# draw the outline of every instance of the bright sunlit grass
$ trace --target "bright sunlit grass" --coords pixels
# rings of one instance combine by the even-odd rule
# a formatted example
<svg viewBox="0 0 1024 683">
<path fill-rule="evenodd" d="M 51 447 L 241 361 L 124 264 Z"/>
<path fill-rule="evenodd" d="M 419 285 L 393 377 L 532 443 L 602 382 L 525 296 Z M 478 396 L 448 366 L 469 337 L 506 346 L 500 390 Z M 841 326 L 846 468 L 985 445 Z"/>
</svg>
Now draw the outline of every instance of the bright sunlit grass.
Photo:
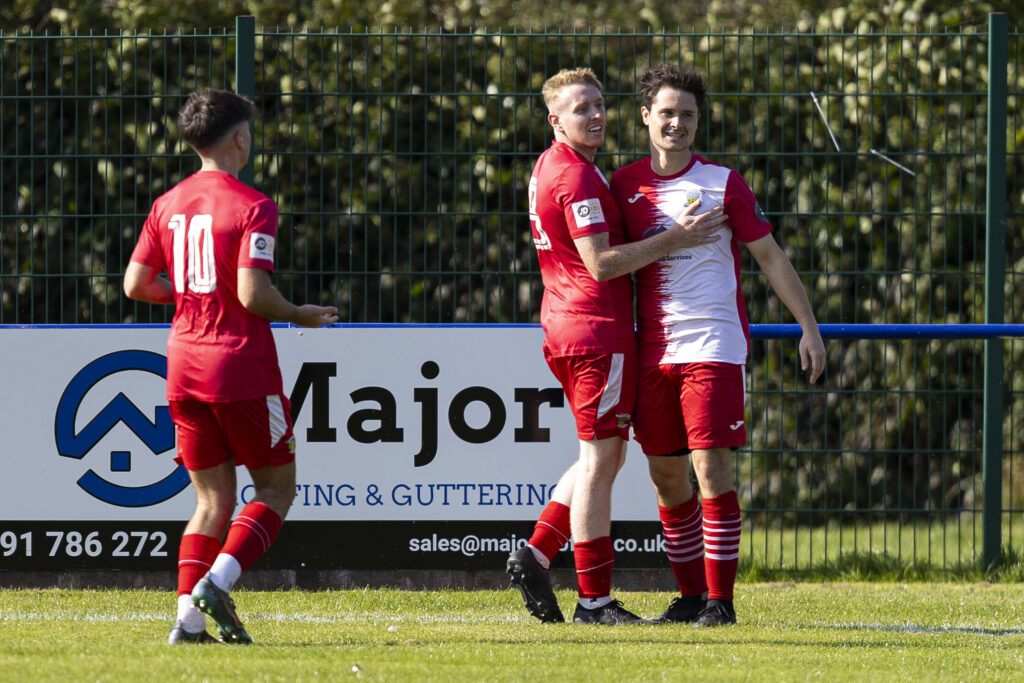
<svg viewBox="0 0 1024 683">
<path fill-rule="evenodd" d="M 164 643 L 173 620 L 173 595 L 165 591 L 0 590 L 0 680 L 120 680 L 129 681 L 208 680 L 581 680 L 873 680 L 1012 680 L 1024 671 L 1024 592 L 1015 584 L 880 583 L 782 584 L 739 584 L 736 602 L 739 625 L 707 631 L 680 624 L 611 627 L 540 623 L 527 615 L 516 591 L 405 591 L 390 589 L 322 591 L 235 592 L 237 607 L 255 641 L 255 646 L 169 646 Z M 671 593 L 616 593 L 632 611 L 655 617 L 670 602 Z M 570 615 L 575 595 L 559 590 L 563 609 Z"/>
</svg>

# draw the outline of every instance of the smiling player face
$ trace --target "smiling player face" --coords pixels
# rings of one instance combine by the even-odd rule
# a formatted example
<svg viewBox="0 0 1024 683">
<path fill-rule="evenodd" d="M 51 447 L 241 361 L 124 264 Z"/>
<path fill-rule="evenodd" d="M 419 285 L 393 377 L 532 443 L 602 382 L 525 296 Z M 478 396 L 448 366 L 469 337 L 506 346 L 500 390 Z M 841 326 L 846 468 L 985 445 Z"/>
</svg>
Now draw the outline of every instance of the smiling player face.
<svg viewBox="0 0 1024 683">
<path fill-rule="evenodd" d="M 556 140 L 566 143 L 588 158 L 592 160 L 605 140 L 606 114 L 603 97 L 599 89 L 590 84 L 574 84 L 563 88 L 549 113 L 548 119 L 554 129 Z"/>
<path fill-rule="evenodd" d="M 663 157 L 682 156 L 689 157 L 698 126 L 700 115 L 695 97 L 689 92 L 663 86 L 658 92 L 651 104 L 650 110 L 646 107 L 641 108 L 642 119 L 649 132 L 652 155 Z"/>
</svg>

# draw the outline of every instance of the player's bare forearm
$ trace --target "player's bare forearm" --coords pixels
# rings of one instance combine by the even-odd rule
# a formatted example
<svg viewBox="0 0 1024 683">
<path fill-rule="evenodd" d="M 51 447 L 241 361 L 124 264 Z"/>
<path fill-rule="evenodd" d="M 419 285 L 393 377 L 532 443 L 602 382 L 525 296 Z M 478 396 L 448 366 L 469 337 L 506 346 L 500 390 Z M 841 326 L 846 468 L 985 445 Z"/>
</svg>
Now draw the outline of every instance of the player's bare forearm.
<svg viewBox="0 0 1024 683">
<path fill-rule="evenodd" d="M 317 327 L 338 321 L 337 308 L 332 306 L 296 305 L 287 300 L 272 283 L 268 272 L 260 269 L 250 268 L 240 268 L 238 272 L 238 293 L 241 303 L 247 310 L 268 320 L 289 322 L 304 327 Z"/>
<path fill-rule="evenodd" d="M 592 235 L 575 240 L 579 253 L 590 274 L 598 281 L 603 281 L 631 273 L 653 262 L 678 249 L 687 248 L 718 241 L 720 237 L 717 233 L 727 220 L 727 216 L 719 208 L 697 216 L 691 215 L 696 203 L 677 218 L 674 226 L 638 241 L 610 247 L 607 233 Z"/>
<path fill-rule="evenodd" d="M 815 383 L 824 370 L 826 354 L 824 344 L 817 321 L 803 285 L 787 259 L 784 267 L 779 267 L 774 276 L 769 276 L 769 280 L 780 299 L 801 326 L 803 332 L 799 345 L 799 352 L 802 370 L 809 372 L 808 378 L 811 383 Z"/>
<path fill-rule="evenodd" d="M 126 270 L 124 280 L 124 291 L 129 298 L 156 304 L 170 304 L 174 302 L 173 286 L 169 279 L 160 276 L 153 267 L 132 261 Z"/>
<path fill-rule="evenodd" d="M 823 372 L 825 363 L 825 349 L 816 318 L 805 289 L 790 261 L 770 235 L 748 245 L 776 294 L 800 325 L 803 331 L 799 347 L 802 369 L 809 372 L 809 381 L 814 384 Z"/>
</svg>

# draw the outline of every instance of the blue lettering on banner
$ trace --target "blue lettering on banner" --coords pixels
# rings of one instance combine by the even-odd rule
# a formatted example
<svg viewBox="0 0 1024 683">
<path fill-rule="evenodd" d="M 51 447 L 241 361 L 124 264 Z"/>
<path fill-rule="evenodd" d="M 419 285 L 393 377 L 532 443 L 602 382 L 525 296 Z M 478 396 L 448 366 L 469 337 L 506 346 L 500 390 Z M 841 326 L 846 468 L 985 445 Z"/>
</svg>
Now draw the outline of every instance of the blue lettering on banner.
<svg viewBox="0 0 1024 683">
<path fill-rule="evenodd" d="M 521 506 L 544 505 L 549 501 L 554 489 L 555 485 L 540 484 L 470 483 L 434 483 L 409 485 L 405 484 L 396 484 L 391 491 L 391 500 L 395 505 L 427 507 L 434 506 Z"/>
<path fill-rule="evenodd" d="M 396 484 L 391 488 L 390 503 L 399 507 L 464 506 L 542 506 L 549 502 L 555 488 L 555 484 L 503 483 L 433 483 L 429 484 Z M 352 484 L 321 483 L 297 483 L 294 505 L 304 507 L 354 507 L 360 504 L 356 489 Z M 371 507 L 387 504 L 378 484 L 369 484 L 363 493 L 365 504 Z M 254 498 L 255 490 L 252 484 L 247 484 L 239 491 L 239 503 L 245 505 Z"/>
<path fill-rule="evenodd" d="M 55 418 L 55 438 L 58 455 L 82 460 L 103 437 L 121 421 L 156 455 L 174 447 L 174 426 L 167 406 L 155 406 L 154 420 L 150 421 L 124 393 L 118 393 L 79 433 L 74 432 L 78 409 L 91 388 L 106 377 L 122 371 L 144 371 L 166 378 L 166 356 L 143 350 L 124 350 L 105 355 L 93 361 L 79 371 L 66 387 L 57 406 Z M 160 481 L 138 487 L 122 486 L 108 481 L 91 469 L 78 479 L 78 485 L 95 498 L 121 507 L 144 507 L 163 502 L 183 490 L 189 483 L 189 475 L 183 466 L 178 466 Z M 112 471 L 130 471 L 131 451 L 120 450 L 111 452 Z"/>
</svg>

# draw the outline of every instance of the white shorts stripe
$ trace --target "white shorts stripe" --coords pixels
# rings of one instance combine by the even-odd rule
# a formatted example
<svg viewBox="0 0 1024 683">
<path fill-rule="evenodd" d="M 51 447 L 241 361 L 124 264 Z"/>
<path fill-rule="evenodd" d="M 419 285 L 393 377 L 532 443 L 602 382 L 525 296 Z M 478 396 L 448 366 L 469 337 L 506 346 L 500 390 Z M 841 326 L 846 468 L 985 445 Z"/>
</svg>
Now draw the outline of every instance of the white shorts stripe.
<svg viewBox="0 0 1024 683">
<path fill-rule="evenodd" d="M 598 408 L 597 417 L 601 418 L 618 405 L 621 399 L 624 368 L 624 354 L 620 353 L 613 353 L 611 364 L 609 371 L 607 383 L 602 392 L 601 401 Z"/>
<path fill-rule="evenodd" d="M 287 433 L 287 421 L 285 418 L 283 405 L 279 395 L 268 395 L 267 402 L 269 418 L 269 428 L 271 440 L 271 447 L 276 446 Z"/>
</svg>

